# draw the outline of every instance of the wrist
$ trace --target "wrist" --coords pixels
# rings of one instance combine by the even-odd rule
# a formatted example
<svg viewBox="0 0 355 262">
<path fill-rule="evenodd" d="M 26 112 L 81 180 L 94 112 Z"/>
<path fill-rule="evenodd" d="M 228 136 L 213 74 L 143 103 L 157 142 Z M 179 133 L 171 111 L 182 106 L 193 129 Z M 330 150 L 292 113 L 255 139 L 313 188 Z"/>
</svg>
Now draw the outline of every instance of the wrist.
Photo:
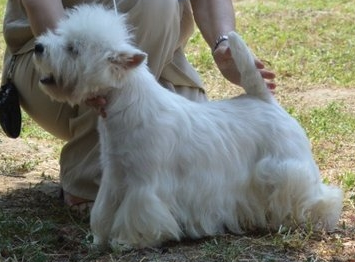
<svg viewBox="0 0 355 262">
<path fill-rule="evenodd" d="M 228 40 L 228 36 L 226 35 L 221 35 L 216 39 L 215 44 L 213 50 L 213 52 L 217 50 L 215 49 L 219 49 L 218 48 L 222 43 L 227 41 Z"/>
</svg>

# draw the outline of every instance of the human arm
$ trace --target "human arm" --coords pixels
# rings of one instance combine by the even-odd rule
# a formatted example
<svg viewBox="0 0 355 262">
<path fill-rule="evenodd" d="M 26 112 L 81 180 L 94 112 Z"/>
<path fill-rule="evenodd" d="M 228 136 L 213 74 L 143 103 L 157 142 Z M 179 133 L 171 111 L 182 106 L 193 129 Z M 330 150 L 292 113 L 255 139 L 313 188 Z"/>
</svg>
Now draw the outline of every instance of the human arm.
<svg viewBox="0 0 355 262">
<path fill-rule="evenodd" d="M 203 36 L 207 43 L 212 50 L 214 48 L 216 39 L 221 35 L 226 35 L 231 31 L 235 31 L 235 16 L 231 0 L 191 0 L 191 4 L 195 21 Z"/>
<path fill-rule="evenodd" d="M 27 16 L 30 23 L 31 29 L 34 35 L 37 36 L 44 32 L 48 29 L 53 29 L 56 25 L 59 20 L 64 16 L 64 8 L 61 0 L 22 0 L 22 3 L 26 11 Z"/>
<path fill-rule="evenodd" d="M 227 41 L 222 41 L 214 51 L 217 38 L 222 35 L 226 35 L 231 31 L 235 31 L 235 17 L 234 8 L 231 0 L 191 0 L 192 7 L 195 21 L 203 36 L 212 51 L 214 59 L 219 69 L 224 77 L 235 84 L 239 84 L 240 80 L 240 76 L 237 72 L 238 72 L 233 60 L 231 54 Z M 255 63 L 261 74 L 266 81 L 267 84 L 270 89 L 274 89 L 275 85 L 272 81 L 275 77 L 274 73 L 264 68 L 263 62 L 255 58 Z"/>
</svg>

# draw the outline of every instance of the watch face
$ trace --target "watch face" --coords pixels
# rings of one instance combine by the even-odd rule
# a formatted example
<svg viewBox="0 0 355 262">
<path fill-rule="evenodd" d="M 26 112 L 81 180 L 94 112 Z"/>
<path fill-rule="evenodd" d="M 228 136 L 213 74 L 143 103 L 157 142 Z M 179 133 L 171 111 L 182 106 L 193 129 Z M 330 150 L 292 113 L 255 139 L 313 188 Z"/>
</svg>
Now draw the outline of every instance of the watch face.
<svg viewBox="0 0 355 262">
<path fill-rule="evenodd" d="M 222 35 L 218 37 L 215 44 L 214 50 L 216 50 L 221 42 L 226 41 L 224 40 L 228 40 L 228 36 L 224 35 Z"/>
</svg>

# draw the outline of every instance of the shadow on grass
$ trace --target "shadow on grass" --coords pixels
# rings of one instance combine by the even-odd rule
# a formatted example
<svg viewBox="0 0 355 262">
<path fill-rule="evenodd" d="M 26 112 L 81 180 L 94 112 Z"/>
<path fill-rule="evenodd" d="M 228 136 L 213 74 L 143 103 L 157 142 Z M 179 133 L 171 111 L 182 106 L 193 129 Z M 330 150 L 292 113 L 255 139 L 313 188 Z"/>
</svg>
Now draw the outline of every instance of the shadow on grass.
<svg viewBox="0 0 355 262">
<path fill-rule="evenodd" d="M 0 258 L 10 261 L 79 261 L 89 256 L 88 240 L 89 224 L 87 218 L 83 219 L 76 216 L 70 212 L 69 208 L 65 207 L 58 195 L 46 194 L 41 191 L 36 187 L 26 189 L 19 189 L 11 191 L 4 195 L 0 195 L 0 250 L 1 254 Z"/>
<path fill-rule="evenodd" d="M 17 189 L 0 195 L 0 261 L 24 261 L 28 262 L 57 261 L 202 261 L 209 261 L 207 260 L 191 260 L 182 252 L 176 252 L 184 245 L 191 247 L 192 243 L 188 241 L 176 248 L 177 243 L 168 243 L 163 248 L 155 249 L 134 250 L 123 252 L 108 251 L 104 252 L 100 252 L 91 247 L 92 238 L 90 234 L 88 216 L 82 217 L 75 213 L 65 206 L 57 193 L 46 194 L 36 186 L 28 189 Z M 196 256 L 198 251 L 190 248 Z M 173 255 L 170 251 L 170 247 L 174 249 Z M 199 244 L 196 241 L 193 245 Z"/>
<path fill-rule="evenodd" d="M 92 238 L 90 234 L 88 217 L 82 218 L 66 207 L 56 193 L 47 194 L 35 187 L 25 189 L 16 189 L 0 196 L 0 261 L 22 261 L 33 262 L 52 261 L 56 262 L 67 261 L 94 261 L 98 262 L 115 261 L 136 261 L 185 262 L 192 261 L 196 262 L 251 261 L 353 261 L 349 256 L 341 256 L 343 246 L 336 242 L 336 237 L 297 230 L 293 232 L 280 232 L 276 233 L 260 232 L 241 236 L 237 236 L 229 234 L 197 240 L 185 240 L 179 243 L 173 242 L 167 243 L 161 248 L 124 251 L 109 251 L 101 252 L 91 247 Z M 324 252 L 329 252 L 329 246 L 333 249 L 331 255 L 321 255 L 322 250 L 316 250 L 320 243 L 329 242 L 325 247 Z"/>
</svg>

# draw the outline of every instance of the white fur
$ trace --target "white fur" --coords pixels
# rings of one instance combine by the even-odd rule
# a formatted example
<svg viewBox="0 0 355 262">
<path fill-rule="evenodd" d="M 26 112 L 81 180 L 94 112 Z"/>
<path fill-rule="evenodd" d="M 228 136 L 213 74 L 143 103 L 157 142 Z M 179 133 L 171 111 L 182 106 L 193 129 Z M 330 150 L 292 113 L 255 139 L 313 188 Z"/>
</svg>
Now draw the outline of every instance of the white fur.
<svg viewBox="0 0 355 262">
<path fill-rule="evenodd" d="M 40 71 L 62 81 L 64 86 L 44 84 L 43 89 L 55 99 L 75 104 L 95 95 L 104 95 L 108 98 L 107 118 L 100 118 L 98 126 L 101 146 L 102 181 L 91 215 L 91 227 L 96 244 L 117 246 L 124 244 L 136 247 L 156 246 L 167 240 L 178 240 L 185 236 L 195 238 L 222 233 L 227 229 L 235 233 L 240 233 L 258 228 L 278 229 L 280 225 L 311 223 L 317 228 L 323 227 L 329 231 L 335 227 L 340 215 L 342 206 L 342 193 L 340 189 L 322 183 L 318 168 L 312 156 L 309 142 L 302 128 L 276 101 L 267 89 L 264 82 L 254 64 L 253 56 L 241 38 L 233 31 L 229 36 L 232 53 L 242 77 L 241 84 L 248 94 L 228 100 L 200 103 L 192 102 L 163 88 L 149 71 L 144 61 L 145 54 L 129 43 L 130 38 L 122 15 L 117 15 L 99 6 L 83 5 L 70 12 L 67 19 L 62 21 L 55 33 L 49 32 L 37 40 L 45 47 L 43 53 L 36 53 L 35 61 Z M 71 51 L 73 46 L 76 51 L 74 56 Z"/>
</svg>

